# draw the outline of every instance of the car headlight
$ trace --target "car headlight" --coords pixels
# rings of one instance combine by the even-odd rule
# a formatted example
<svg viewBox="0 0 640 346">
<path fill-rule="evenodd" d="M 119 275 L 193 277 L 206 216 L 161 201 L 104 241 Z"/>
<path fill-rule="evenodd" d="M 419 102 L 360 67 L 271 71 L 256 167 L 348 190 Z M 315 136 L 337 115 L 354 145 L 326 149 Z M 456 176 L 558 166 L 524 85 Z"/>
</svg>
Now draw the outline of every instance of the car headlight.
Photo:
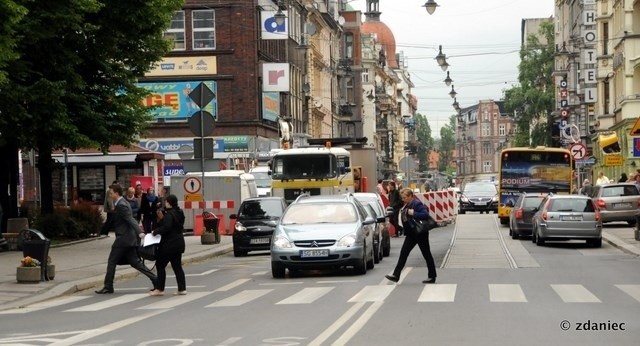
<svg viewBox="0 0 640 346">
<path fill-rule="evenodd" d="M 357 238 L 355 233 L 351 233 L 343 237 L 338 241 L 337 246 L 340 247 L 349 247 L 353 246 L 356 242 Z"/>
<path fill-rule="evenodd" d="M 247 230 L 245 226 L 241 225 L 243 224 L 239 222 L 236 222 L 234 227 L 236 231 L 243 232 Z"/>
<path fill-rule="evenodd" d="M 498 202 L 498 196 L 495 196 L 492 198 L 492 202 Z"/>
<path fill-rule="evenodd" d="M 469 202 L 469 200 L 466 196 L 462 195 L 461 194 L 460 200 L 463 202 Z"/>
<path fill-rule="evenodd" d="M 290 241 L 286 238 L 282 236 L 276 236 L 274 240 L 272 242 L 273 247 L 280 248 L 292 248 L 292 245 Z"/>
</svg>

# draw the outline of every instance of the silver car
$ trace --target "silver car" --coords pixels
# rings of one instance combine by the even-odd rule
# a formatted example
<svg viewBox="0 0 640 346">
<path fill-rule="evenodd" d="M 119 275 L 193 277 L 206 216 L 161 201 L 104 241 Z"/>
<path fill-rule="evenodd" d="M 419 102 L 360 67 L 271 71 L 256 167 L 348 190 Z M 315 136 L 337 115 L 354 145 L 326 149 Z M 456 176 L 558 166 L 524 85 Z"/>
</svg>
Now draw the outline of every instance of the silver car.
<svg viewBox="0 0 640 346">
<path fill-rule="evenodd" d="M 592 199 L 599 209 L 602 217 L 602 222 L 625 221 L 630 225 L 634 225 L 636 221 L 635 217 L 638 212 L 640 204 L 640 193 L 634 183 L 613 183 L 594 186 L 591 195 Z"/>
<path fill-rule="evenodd" d="M 533 226 L 532 233 L 532 241 L 539 246 L 550 240 L 567 240 L 571 239 L 586 240 L 587 244 L 596 247 L 600 247 L 602 242 L 602 222 L 600 212 L 589 197 L 581 195 L 549 195 L 542 200 L 540 205 L 537 209 L 532 219 Z"/>
<path fill-rule="evenodd" d="M 378 238 L 377 246 L 379 261 L 385 256 L 389 256 L 391 244 L 389 230 L 390 224 L 388 219 L 391 213 L 386 211 L 381 196 L 377 193 L 363 192 L 353 193 L 357 200 L 361 202 L 363 205 L 368 204 L 374 209 L 377 223 L 377 233 L 374 237 L 374 241 Z"/>
<path fill-rule="evenodd" d="M 367 270 L 374 268 L 373 236 L 376 224 L 376 220 L 369 215 L 361 203 L 357 201 L 352 194 L 328 196 L 313 196 L 301 195 L 288 207 L 274 230 L 271 243 L 271 257 L 272 277 L 277 278 L 283 278 L 287 269 L 291 270 L 302 269 L 335 268 L 348 266 L 353 268 L 356 274 L 365 274 Z"/>
</svg>

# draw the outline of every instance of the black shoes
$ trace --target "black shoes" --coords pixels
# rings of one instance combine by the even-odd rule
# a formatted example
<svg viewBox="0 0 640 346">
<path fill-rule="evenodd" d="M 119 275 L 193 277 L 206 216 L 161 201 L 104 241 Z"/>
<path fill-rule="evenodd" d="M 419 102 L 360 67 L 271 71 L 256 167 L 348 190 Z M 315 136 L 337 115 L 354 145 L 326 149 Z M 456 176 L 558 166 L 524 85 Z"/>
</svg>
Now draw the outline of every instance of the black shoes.
<svg viewBox="0 0 640 346">
<path fill-rule="evenodd" d="M 431 284 L 436 282 L 436 278 L 434 277 L 432 278 L 428 278 L 427 280 L 423 280 L 422 283 L 425 284 Z"/>
<path fill-rule="evenodd" d="M 385 275 L 386 276 L 384 277 L 390 281 L 394 282 L 398 282 L 399 281 L 399 277 L 397 277 L 394 275 Z"/>
<path fill-rule="evenodd" d="M 114 290 L 113 289 L 103 288 L 99 290 L 96 290 L 95 293 L 98 294 L 113 294 L 114 292 Z"/>
</svg>

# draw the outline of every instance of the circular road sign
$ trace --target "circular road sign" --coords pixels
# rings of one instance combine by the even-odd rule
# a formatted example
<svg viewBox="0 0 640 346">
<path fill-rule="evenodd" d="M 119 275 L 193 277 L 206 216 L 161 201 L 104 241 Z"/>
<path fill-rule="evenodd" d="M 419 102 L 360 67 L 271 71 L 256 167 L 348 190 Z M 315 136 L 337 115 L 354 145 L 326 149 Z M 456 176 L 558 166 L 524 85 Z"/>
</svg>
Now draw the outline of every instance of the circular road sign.
<svg viewBox="0 0 640 346">
<path fill-rule="evenodd" d="M 572 155 L 575 160 L 581 160 L 586 157 L 587 152 L 587 148 L 582 144 L 580 143 L 576 143 L 572 145 L 571 144 L 570 151 Z"/>
<path fill-rule="evenodd" d="M 202 184 L 201 183 L 200 179 L 196 177 L 189 177 L 184 180 L 183 186 L 185 191 L 186 192 L 192 194 L 198 193 L 201 189 Z"/>
</svg>

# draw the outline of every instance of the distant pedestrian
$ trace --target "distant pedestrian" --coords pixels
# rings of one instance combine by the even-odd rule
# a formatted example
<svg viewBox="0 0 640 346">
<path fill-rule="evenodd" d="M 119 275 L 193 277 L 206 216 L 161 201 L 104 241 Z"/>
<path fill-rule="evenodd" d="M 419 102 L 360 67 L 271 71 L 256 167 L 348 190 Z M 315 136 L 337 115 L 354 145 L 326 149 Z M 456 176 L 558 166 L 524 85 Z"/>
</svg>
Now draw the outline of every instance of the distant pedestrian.
<svg viewBox="0 0 640 346">
<path fill-rule="evenodd" d="M 601 170 L 598 174 L 598 177 L 596 181 L 596 185 L 599 185 L 606 184 L 610 183 L 610 179 L 604 175 L 604 174 Z"/>
<path fill-rule="evenodd" d="M 135 190 L 133 187 L 129 187 L 127 190 L 126 196 L 125 197 L 126 201 L 130 204 L 132 211 L 132 213 L 136 219 L 137 221 L 137 217 L 139 208 L 139 204 L 138 200 L 135 196 Z"/>
<path fill-rule="evenodd" d="M 628 177 L 627 177 L 626 173 L 622 172 L 624 173 L 621 173 L 621 177 L 619 178 L 618 183 L 623 183 L 628 181 Z"/>
<path fill-rule="evenodd" d="M 383 181 L 384 180 L 380 179 L 376 182 L 378 182 L 377 187 L 377 191 L 380 196 L 385 195 L 385 193 L 383 185 Z"/>
<path fill-rule="evenodd" d="M 421 282 L 428 284 L 435 283 L 437 275 L 434 260 L 430 250 L 429 237 L 429 233 L 419 234 L 416 233 L 416 226 L 415 219 L 424 220 L 428 218 L 428 211 L 422 202 L 416 197 L 411 189 L 405 188 L 400 193 L 404 204 L 400 209 L 399 227 L 404 229 L 405 238 L 400 253 L 397 264 L 392 275 L 385 275 L 387 279 L 394 282 L 398 282 L 402 271 L 413 248 L 418 245 L 425 260 L 427 265 L 427 279 Z"/>
<path fill-rule="evenodd" d="M 159 252 L 156 258 L 156 268 L 158 275 L 158 282 L 156 288 L 149 294 L 153 296 L 160 296 L 164 294 L 166 278 L 166 265 L 171 262 L 172 269 L 176 277 L 178 289 L 173 295 L 185 295 L 187 292 L 185 274 L 182 265 L 182 255 L 185 250 L 185 243 L 183 233 L 185 215 L 178 205 L 178 201 L 176 195 L 169 195 L 164 197 L 164 213 L 160 213 L 160 219 L 158 223 L 158 228 L 153 230 L 153 235 L 161 235 L 161 239 L 159 248 Z"/>
<path fill-rule="evenodd" d="M 635 177 L 635 184 L 638 190 L 640 191 L 640 174 L 637 174 L 633 177 Z"/>
<path fill-rule="evenodd" d="M 157 276 L 147 268 L 139 259 L 137 253 L 138 237 L 143 237 L 144 234 L 135 220 L 131 211 L 130 204 L 122 197 L 123 191 L 122 187 L 118 184 L 114 184 L 109 187 L 108 194 L 114 204 L 114 214 L 112 219 L 113 227 L 115 231 L 116 238 L 113 244 L 108 258 L 107 269 L 104 280 L 104 287 L 94 292 L 98 294 L 109 294 L 114 293 L 114 288 L 113 283 L 117 264 L 127 263 L 150 279 L 155 290 L 157 286 Z"/>
<path fill-rule="evenodd" d="M 393 213 L 389 216 L 389 222 L 394 226 L 395 232 L 395 237 L 399 237 L 401 233 L 401 229 L 398 225 L 398 219 L 399 211 L 402 206 L 402 200 L 399 191 L 396 187 L 396 183 L 392 181 L 389 184 L 389 190 L 388 194 L 389 198 L 389 206 L 393 209 Z"/>
<path fill-rule="evenodd" d="M 157 217 L 156 213 L 159 206 L 160 201 L 158 197 L 155 193 L 155 189 L 152 187 L 147 188 L 147 192 L 142 195 L 142 201 L 140 205 L 139 214 L 141 215 L 143 227 L 145 233 L 150 233 L 156 227 Z"/>
<path fill-rule="evenodd" d="M 590 196 L 591 196 L 593 189 L 593 187 L 590 182 L 589 179 L 585 179 L 583 182 L 583 186 L 581 188 L 579 192 L 581 195 Z"/>
</svg>

